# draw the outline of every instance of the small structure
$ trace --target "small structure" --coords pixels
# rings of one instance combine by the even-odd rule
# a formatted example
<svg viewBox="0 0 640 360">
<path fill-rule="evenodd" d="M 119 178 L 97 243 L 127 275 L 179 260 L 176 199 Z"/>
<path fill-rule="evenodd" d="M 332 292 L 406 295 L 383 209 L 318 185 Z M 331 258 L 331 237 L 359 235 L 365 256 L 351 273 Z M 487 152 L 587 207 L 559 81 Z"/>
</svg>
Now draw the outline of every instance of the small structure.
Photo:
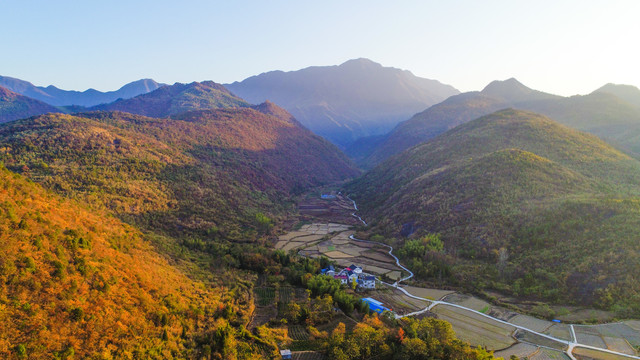
<svg viewBox="0 0 640 360">
<path fill-rule="evenodd" d="M 348 284 L 348 280 L 349 282 L 347 275 L 334 275 L 334 278 L 338 280 L 343 284 Z"/>
<path fill-rule="evenodd" d="M 368 304 L 370 310 L 380 314 L 385 311 L 391 311 L 393 310 L 386 307 L 382 305 L 384 304 L 372 298 L 363 298 L 360 300 Z"/>
<path fill-rule="evenodd" d="M 322 194 L 321 197 L 321 199 L 329 200 L 337 198 L 336 197 L 335 195 L 327 194 Z"/>
<path fill-rule="evenodd" d="M 326 275 L 333 276 L 336 274 L 335 269 L 333 265 L 329 265 L 328 267 L 321 270 L 321 273 Z"/>
<path fill-rule="evenodd" d="M 291 350 L 287 349 L 283 349 L 285 350 L 280 350 L 280 352 L 282 359 L 292 359 L 292 357 Z"/>
<path fill-rule="evenodd" d="M 346 269 L 353 271 L 355 274 L 360 275 L 362 272 L 362 268 L 353 264 Z"/>
<path fill-rule="evenodd" d="M 363 288 L 368 289 L 375 289 L 375 280 L 376 280 L 375 276 L 369 275 L 368 276 L 364 276 L 359 279 L 358 281 L 358 285 Z"/>
<path fill-rule="evenodd" d="M 346 275 L 348 278 L 349 283 L 351 283 L 358 280 L 358 275 L 354 273 L 355 272 L 348 270 L 350 271 L 346 271 Z"/>
</svg>

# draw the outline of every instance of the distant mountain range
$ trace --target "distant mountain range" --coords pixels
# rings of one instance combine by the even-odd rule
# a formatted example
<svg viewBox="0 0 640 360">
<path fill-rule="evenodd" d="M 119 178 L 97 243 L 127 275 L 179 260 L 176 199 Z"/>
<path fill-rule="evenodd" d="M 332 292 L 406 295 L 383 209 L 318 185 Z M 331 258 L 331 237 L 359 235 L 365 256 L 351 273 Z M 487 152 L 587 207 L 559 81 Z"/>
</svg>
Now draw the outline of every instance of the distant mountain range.
<svg viewBox="0 0 640 360">
<path fill-rule="evenodd" d="M 0 86 L 0 123 L 20 119 L 51 112 L 59 112 L 59 109 L 43 102 L 30 98 L 9 90 Z"/>
<path fill-rule="evenodd" d="M 259 103 L 269 100 L 288 110 L 306 127 L 344 148 L 357 139 L 366 136 L 383 134 L 391 129 L 399 122 L 405 120 L 413 114 L 460 92 L 451 86 L 435 81 L 414 76 L 411 72 L 383 66 L 367 59 L 358 59 L 349 61 L 337 66 L 315 66 L 292 72 L 272 71 L 248 78 L 240 82 L 225 85 L 229 90 L 251 103 Z"/>
<path fill-rule="evenodd" d="M 619 151 L 592 135 L 571 129 L 535 113 L 506 109 L 480 118 L 454 128 L 428 141 L 396 155 L 354 181 L 347 188 L 370 223 L 374 233 L 384 233 L 389 238 L 400 239 L 397 244 L 401 255 L 404 239 L 418 239 L 426 233 L 439 233 L 444 241 L 447 254 L 433 254 L 408 261 L 415 272 L 432 281 L 439 278 L 449 284 L 455 283 L 478 290 L 493 288 L 519 296 L 530 296 L 555 301 L 595 304 L 608 308 L 616 304 L 629 308 L 639 299 L 640 282 L 621 274 L 640 272 L 640 245 L 637 241 L 637 230 L 640 225 L 637 198 L 640 194 L 640 162 Z"/>
<path fill-rule="evenodd" d="M 365 167 L 371 167 L 393 155 L 436 136 L 459 125 L 498 110 L 510 107 L 533 111 L 547 116 L 561 123 L 583 131 L 587 131 L 630 151 L 640 152 L 640 110 L 631 103 L 640 103 L 640 91 L 633 87 L 608 85 L 588 95 L 567 97 L 553 95 L 530 89 L 513 78 L 503 81 L 495 81 L 491 83 L 480 92 L 469 92 L 454 96 L 415 115 L 410 119 L 401 123 L 383 138 L 373 139 L 375 146 L 369 146 L 370 153 L 362 153 L 362 149 L 351 149 L 349 153 L 356 153 Z M 623 94 L 626 101 L 614 94 Z"/>
<path fill-rule="evenodd" d="M 125 85 L 116 91 L 102 92 L 97 90 L 91 89 L 82 92 L 63 90 L 51 85 L 46 87 L 36 86 L 29 82 L 11 77 L 0 76 L 0 86 L 4 87 L 15 92 L 54 106 L 69 106 L 74 105 L 88 107 L 106 103 L 110 103 L 120 98 L 125 99 L 129 98 L 155 90 L 163 85 L 151 79 L 142 79 Z"/>
</svg>

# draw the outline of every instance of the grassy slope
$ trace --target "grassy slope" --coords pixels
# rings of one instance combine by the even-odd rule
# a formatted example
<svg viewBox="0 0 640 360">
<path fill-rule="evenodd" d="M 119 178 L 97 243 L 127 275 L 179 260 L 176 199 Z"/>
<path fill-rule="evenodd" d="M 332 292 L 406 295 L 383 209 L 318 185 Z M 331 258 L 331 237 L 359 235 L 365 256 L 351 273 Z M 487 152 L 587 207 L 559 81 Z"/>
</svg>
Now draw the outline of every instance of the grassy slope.
<svg viewBox="0 0 640 360">
<path fill-rule="evenodd" d="M 0 86 L 0 123 L 28 117 L 53 112 L 59 112 L 58 109 L 45 103 L 39 101 L 19 94 L 6 89 Z"/>
<path fill-rule="evenodd" d="M 165 117 L 188 111 L 197 110 L 223 108 L 248 107 L 248 103 L 232 94 L 222 85 L 209 81 L 199 83 L 195 82 L 188 84 L 177 83 L 170 86 L 164 86 L 149 93 L 140 95 L 130 99 L 119 100 L 112 103 L 95 106 L 90 110 L 121 111 L 141 115 L 153 117 Z"/>
<path fill-rule="evenodd" d="M 624 274 L 640 271 L 637 257 L 640 247 L 635 240 L 637 225 L 640 163 L 592 136 L 562 126 L 540 115 L 514 110 L 504 110 L 460 126 L 426 143 L 393 157 L 352 183 L 348 188 L 378 230 L 397 237 L 402 229 L 417 229 L 414 237 L 427 232 L 438 232 L 443 235 L 448 253 L 446 262 L 454 271 L 457 280 L 480 288 L 493 287 L 520 295 L 535 295 L 554 300 L 575 300 L 587 303 L 595 301 L 607 307 L 617 302 L 622 306 L 630 305 L 640 289 L 640 284 Z M 508 265 L 499 272 L 497 254 L 500 248 L 505 248 L 509 255 Z M 607 300 L 607 290 L 617 300 Z"/>
<path fill-rule="evenodd" d="M 179 115 L 174 119 L 155 119 L 123 113 L 96 112 L 79 115 L 48 115 L 14 122 L 0 127 L 0 140 L 4 147 L 0 156 L 9 169 L 27 174 L 33 179 L 69 197 L 77 197 L 92 203 L 99 203 L 128 219 L 152 229 L 164 229 L 168 233 L 208 238 L 255 239 L 259 225 L 255 224 L 255 214 L 261 211 L 275 216 L 282 212 L 288 195 L 320 184 L 342 180 L 358 174 L 340 152 L 326 141 L 294 123 L 249 108 L 239 109 L 198 111 Z"/>
<path fill-rule="evenodd" d="M 103 212 L 94 210 L 54 195 L 20 176 L 0 168 L 0 358 L 17 358 L 22 346 L 30 359 L 64 358 L 75 352 L 76 358 L 127 358 L 135 354 L 144 358 L 195 357 L 202 349 L 198 339 L 210 337 L 227 323 L 221 315 L 225 306 L 235 307 L 239 314 L 246 317 L 249 310 L 246 306 L 238 307 L 233 303 L 247 296 L 246 289 L 237 288 L 237 299 L 222 296 L 218 288 L 192 281 L 172 266 L 144 241 L 140 232 Z"/>
</svg>

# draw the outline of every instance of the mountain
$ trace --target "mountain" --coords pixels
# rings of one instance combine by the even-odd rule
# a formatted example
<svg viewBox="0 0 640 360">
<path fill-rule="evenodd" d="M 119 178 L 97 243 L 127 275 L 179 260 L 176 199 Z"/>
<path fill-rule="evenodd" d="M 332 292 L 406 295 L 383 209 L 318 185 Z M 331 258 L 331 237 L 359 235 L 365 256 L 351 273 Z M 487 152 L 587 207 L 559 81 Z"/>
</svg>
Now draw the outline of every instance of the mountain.
<svg viewBox="0 0 640 360">
<path fill-rule="evenodd" d="M 121 98 L 126 99 L 155 90 L 162 85 L 151 79 L 142 79 L 125 85 L 116 91 L 102 92 L 93 89 L 89 89 L 83 92 L 63 90 L 51 85 L 47 87 L 42 87 L 36 86 L 29 82 L 14 78 L 4 76 L 0 76 L 0 86 L 6 87 L 7 89 L 54 106 L 60 106 L 75 105 L 88 107 L 104 103 L 109 103 Z"/>
<path fill-rule="evenodd" d="M 535 113 L 507 109 L 468 122 L 390 158 L 348 185 L 347 189 L 375 230 L 397 240 L 399 252 L 423 279 L 446 281 L 477 291 L 495 289 L 517 296 L 580 304 L 592 304 L 606 308 L 640 313 L 640 308 L 632 304 L 640 298 L 640 283 L 626 275 L 640 272 L 640 245 L 636 240 L 640 216 L 639 200 L 640 162 L 613 148 L 594 136 L 571 129 Z M 415 253 L 401 244 L 417 245 L 407 239 L 419 239 L 427 233 L 439 233 L 445 245 L 445 253 Z"/>
<path fill-rule="evenodd" d="M 640 108 L 640 89 L 632 85 L 628 85 L 616 84 L 609 83 L 594 91 L 594 93 L 609 93 L 614 95 L 632 105 L 636 107 Z"/>
<path fill-rule="evenodd" d="M 235 240 L 249 242 L 263 235 L 262 216 L 278 217 L 290 206 L 288 198 L 309 188 L 350 178 L 359 173 L 334 145 L 305 129 L 272 104 L 263 104 L 260 108 L 278 116 L 248 108 L 190 111 L 170 118 L 158 119 L 118 112 L 97 112 L 72 115 L 52 114 L 0 125 L 0 141 L 7 150 L 0 155 L 0 159 L 11 170 L 19 172 L 67 197 L 76 198 L 107 208 L 129 222 L 154 233 L 204 242 Z"/>
<path fill-rule="evenodd" d="M 436 81 L 414 76 L 411 72 L 383 66 L 367 59 L 357 59 L 348 61 L 338 66 L 317 66 L 289 72 L 273 71 L 248 78 L 240 82 L 224 85 L 232 92 L 252 103 L 259 103 L 268 99 L 289 111 L 307 128 L 344 148 L 358 138 L 366 136 L 384 134 L 399 122 L 421 110 L 460 92 L 450 86 Z"/>
<path fill-rule="evenodd" d="M 0 166 L 0 307 L 0 357 L 7 359 L 27 358 L 31 359 L 120 358 L 132 354 L 140 358 L 201 358 L 206 352 L 202 338 L 215 339 L 215 333 L 227 333 L 233 318 L 225 319 L 221 314 L 225 308 L 249 319 L 249 295 L 241 277 L 220 276 L 214 281 L 203 282 L 190 278 L 160 255 L 138 230 L 103 212 L 53 194 L 20 176 Z M 248 340 L 237 340 L 259 359 L 261 351 Z"/>
<path fill-rule="evenodd" d="M 151 92 L 128 99 L 122 99 L 109 104 L 95 106 L 90 110 L 117 111 L 121 111 L 141 115 L 153 117 L 165 117 L 192 110 L 238 107 L 247 107 L 250 105 L 245 101 L 237 97 L 223 86 L 211 81 L 195 82 L 188 84 L 177 83 L 170 86 L 163 86 Z"/>
<path fill-rule="evenodd" d="M 514 79 L 495 81 L 491 83 L 480 92 L 470 92 L 454 96 L 415 115 L 410 119 L 397 125 L 369 154 L 365 154 L 362 164 L 366 167 L 372 167 L 390 156 L 434 137 L 461 124 L 498 110 L 511 107 L 536 112 L 547 116 L 561 123 L 596 135 L 632 152 L 640 152 L 640 126 L 640 111 L 625 101 L 609 93 L 596 92 L 583 96 L 561 97 L 530 89 Z"/>
<path fill-rule="evenodd" d="M 0 123 L 42 114 L 53 112 L 59 112 L 58 109 L 43 102 L 26 97 L 2 87 L 0 87 Z"/>
</svg>

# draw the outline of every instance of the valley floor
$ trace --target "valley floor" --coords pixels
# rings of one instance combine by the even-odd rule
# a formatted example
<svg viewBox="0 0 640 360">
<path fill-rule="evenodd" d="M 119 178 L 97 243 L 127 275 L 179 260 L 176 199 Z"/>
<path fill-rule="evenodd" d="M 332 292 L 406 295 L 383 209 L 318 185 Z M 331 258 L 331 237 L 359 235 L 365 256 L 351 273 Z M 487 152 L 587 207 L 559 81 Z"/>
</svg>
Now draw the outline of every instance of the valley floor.
<svg viewBox="0 0 640 360">
<path fill-rule="evenodd" d="M 340 266 L 359 265 L 366 272 L 378 275 L 382 282 L 377 289 L 368 291 L 363 296 L 379 300 L 392 309 L 396 318 L 411 316 L 421 317 L 432 316 L 450 322 L 458 337 L 474 346 L 481 346 L 494 351 L 496 356 L 508 359 L 511 355 L 531 359 L 640 359 L 640 320 L 630 320 L 614 323 L 594 325 L 577 325 L 543 320 L 494 305 L 476 297 L 447 290 L 417 287 L 401 284 L 413 276 L 393 254 L 393 249 L 389 245 L 354 239 L 354 225 L 363 220 L 355 214 L 356 204 L 337 193 L 335 199 L 326 200 L 309 199 L 300 206 L 301 211 L 310 221 L 300 223 L 295 229 L 279 237 L 275 247 L 286 251 L 293 250 L 304 256 L 313 257 L 326 256 Z"/>
</svg>

